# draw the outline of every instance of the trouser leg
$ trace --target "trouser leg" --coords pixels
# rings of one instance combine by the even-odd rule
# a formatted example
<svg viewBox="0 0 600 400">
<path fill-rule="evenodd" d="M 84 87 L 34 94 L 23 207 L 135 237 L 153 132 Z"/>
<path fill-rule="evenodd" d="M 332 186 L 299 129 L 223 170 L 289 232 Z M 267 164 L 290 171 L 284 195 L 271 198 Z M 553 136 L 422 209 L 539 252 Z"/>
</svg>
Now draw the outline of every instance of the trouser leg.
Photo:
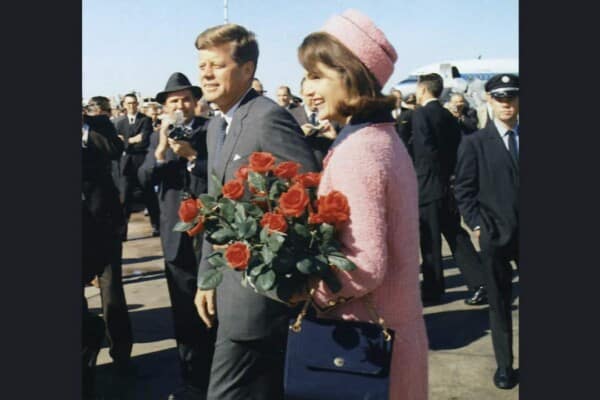
<svg viewBox="0 0 600 400">
<path fill-rule="evenodd" d="M 210 374 L 210 368 L 213 355 L 216 329 L 213 328 L 209 330 L 200 318 L 194 303 L 194 299 L 197 289 L 197 268 L 196 259 L 191 247 L 191 240 L 186 240 L 180 249 L 180 255 L 172 262 L 165 261 L 165 270 L 171 303 L 174 325 L 175 337 L 177 344 L 184 382 L 203 393 L 207 391 Z"/>
<path fill-rule="evenodd" d="M 122 243 L 119 237 L 114 242 L 111 257 L 111 263 L 105 267 L 105 269 L 99 278 L 103 315 L 106 326 L 106 334 L 109 345 L 109 352 L 112 359 L 116 362 L 125 362 L 129 360 L 132 348 L 132 330 L 122 280 Z"/>
<path fill-rule="evenodd" d="M 487 287 L 490 319 L 490 325 L 494 350 L 496 361 L 499 367 L 511 367 L 513 363 L 513 341 L 511 305 L 512 273 L 512 268 L 508 259 L 505 254 L 505 250 L 491 245 L 482 243 L 481 245 L 485 282 Z"/>
<path fill-rule="evenodd" d="M 435 201 L 419 207 L 420 221 L 420 243 L 423 262 L 422 266 L 423 278 L 423 291 L 426 296 L 437 296 L 443 294 L 445 289 L 443 273 L 441 250 L 442 245 L 440 228 L 439 207 L 439 201 Z"/>
<path fill-rule="evenodd" d="M 483 269 L 480 258 L 471 240 L 469 235 L 460 223 L 460 213 L 454 212 L 450 209 L 449 199 L 443 202 L 440 212 L 441 218 L 441 229 L 444 236 L 453 255 L 455 261 L 465 280 L 467 287 L 471 290 L 475 290 L 484 284 Z"/>
<path fill-rule="evenodd" d="M 145 204 L 147 208 L 151 224 L 154 229 L 160 229 L 160 212 L 157 194 L 154 190 L 154 186 L 150 183 L 143 187 L 144 199 Z"/>
<path fill-rule="evenodd" d="M 84 399 L 93 399 L 95 388 L 95 369 L 97 358 L 104 336 L 104 322 L 101 318 L 89 312 L 86 300 L 84 296 L 83 300 L 82 327 L 82 393 Z"/>
<path fill-rule="evenodd" d="M 283 400 L 283 377 L 285 345 L 285 336 L 278 336 L 259 340 L 245 341 L 236 341 L 226 338 L 219 338 L 216 343 L 211 373 L 211 380 L 207 400 Z"/>
</svg>

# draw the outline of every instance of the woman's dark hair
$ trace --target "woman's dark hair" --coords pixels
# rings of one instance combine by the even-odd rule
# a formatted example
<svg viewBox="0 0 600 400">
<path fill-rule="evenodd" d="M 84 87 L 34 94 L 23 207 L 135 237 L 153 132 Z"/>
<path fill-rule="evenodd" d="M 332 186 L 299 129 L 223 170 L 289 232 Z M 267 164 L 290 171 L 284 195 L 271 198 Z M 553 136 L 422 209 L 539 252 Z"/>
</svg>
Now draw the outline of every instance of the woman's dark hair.
<svg viewBox="0 0 600 400">
<path fill-rule="evenodd" d="M 303 67 L 310 73 L 318 74 L 317 63 L 321 62 L 326 66 L 335 70 L 341 75 L 343 83 L 348 94 L 348 98 L 339 106 L 337 111 L 342 115 L 364 120 L 369 120 L 371 116 L 392 110 L 395 106 L 396 98 L 392 95 L 385 96 L 381 92 L 382 88 L 375 77 L 369 70 L 352 52 L 333 36 L 324 32 L 316 32 L 307 36 L 303 41 L 298 50 L 298 58 Z"/>
</svg>

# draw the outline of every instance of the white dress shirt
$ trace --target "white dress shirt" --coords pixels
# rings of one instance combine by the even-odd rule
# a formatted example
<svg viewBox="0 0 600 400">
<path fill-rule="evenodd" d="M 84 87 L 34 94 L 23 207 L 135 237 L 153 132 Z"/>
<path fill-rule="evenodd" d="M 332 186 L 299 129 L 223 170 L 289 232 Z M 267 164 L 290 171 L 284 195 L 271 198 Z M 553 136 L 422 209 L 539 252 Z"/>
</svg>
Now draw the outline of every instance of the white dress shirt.
<svg viewBox="0 0 600 400">
<path fill-rule="evenodd" d="M 497 119 L 494 119 L 494 123 L 502 139 L 507 150 L 509 150 L 509 145 L 508 141 L 510 136 L 506 133 L 510 130 L 504 126 L 506 125 L 500 123 Z M 512 131 L 515 132 L 515 136 L 517 148 L 517 155 L 519 152 L 520 147 L 519 144 L 519 132 L 518 134 L 519 127 L 519 123 L 517 122 L 514 127 L 511 128 Z"/>
<path fill-rule="evenodd" d="M 225 133 L 227 135 L 229 131 L 233 117 L 234 114 L 241 102 L 252 88 L 253 87 L 250 87 L 233 107 L 226 113 L 222 113 L 222 115 L 226 121 L 227 125 Z"/>
</svg>

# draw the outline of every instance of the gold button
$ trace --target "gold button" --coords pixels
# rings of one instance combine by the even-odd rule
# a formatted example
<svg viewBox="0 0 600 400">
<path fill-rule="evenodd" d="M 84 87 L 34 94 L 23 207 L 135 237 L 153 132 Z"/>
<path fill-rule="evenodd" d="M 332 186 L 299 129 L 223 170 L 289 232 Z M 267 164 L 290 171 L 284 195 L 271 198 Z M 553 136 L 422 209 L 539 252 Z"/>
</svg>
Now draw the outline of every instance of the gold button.
<svg viewBox="0 0 600 400">
<path fill-rule="evenodd" d="M 343 367 L 345 363 L 344 359 L 340 357 L 336 357 L 333 361 L 334 365 L 338 367 Z"/>
<path fill-rule="evenodd" d="M 336 302 L 333 300 L 329 300 L 328 303 L 329 306 L 332 306 L 336 305 Z"/>
</svg>

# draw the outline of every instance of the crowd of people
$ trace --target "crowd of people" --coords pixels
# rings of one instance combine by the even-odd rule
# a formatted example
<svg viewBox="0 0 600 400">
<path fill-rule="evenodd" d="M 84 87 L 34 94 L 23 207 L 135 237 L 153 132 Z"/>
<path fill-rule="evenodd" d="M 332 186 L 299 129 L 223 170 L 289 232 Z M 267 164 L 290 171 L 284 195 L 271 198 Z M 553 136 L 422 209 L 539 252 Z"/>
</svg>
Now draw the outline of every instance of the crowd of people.
<svg viewBox="0 0 600 400">
<path fill-rule="evenodd" d="M 321 317 L 375 322 L 359 300 L 369 295 L 375 308 L 396 335 L 390 370 L 389 399 L 427 399 L 427 340 L 422 307 L 442 303 L 445 290 L 442 256 L 442 234 L 470 291 L 465 303 L 472 306 L 489 303 L 490 323 L 497 368 L 493 381 L 498 388 L 512 388 L 518 382 L 513 366 L 511 302 L 512 261 L 518 261 L 518 220 L 519 77 L 505 73 L 492 77 L 485 85 L 485 104 L 470 108 L 464 93 L 448 93 L 443 103 L 443 79 L 436 73 L 419 76 L 416 92 L 404 96 L 398 89 L 383 95 L 382 90 L 392 73 L 398 55 L 386 36 L 366 15 L 351 9 L 327 21 L 321 30 L 307 35 L 299 46 L 297 58 L 306 72 L 300 83 L 300 98 L 283 84 L 272 101 L 255 75 L 259 52 L 255 34 L 240 25 L 228 24 L 212 27 L 199 34 L 195 43 L 199 56 L 200 86 L 194 86 L 184 74 L 175 71 L 167 80 L 163 91 L 140 105 L 135 93 L 126 94 L 117 106 L 104 96 L 92 97 L 84 108 L 82 120 L 84 286 L 92 282 L 101 290 L 102 318 L 91 314 L 83 300 L 83 372 L 85 397 L 94 398 L 94 365 L 104 336 L 117 373 L 130 372 L 133 337 L 122 282 L 122 242 L 127 240 L 127 223 L 138 202 L 143 204 L 149 216 L 153 236 L 160 236 L 183 384 L 168 399 L 282 399 L 284 391 L 283 378 L 288 320 L 298 310 L 240 285 L 241 272 L 228 268 L 217 290 L 200 290 L 197 275 L 213 267 L 207 260 L 213 248 L 205 239 L 199 247 L 187 233 L 173 231 L 184 194 L 206 194 L 216 183 L 207 177 L 213 172 L 221 183 L 231 180 L 253 152 L 269 152 L 278 159 L 299 162 L 305 172 L 321 172 L 320 196 L 337 189 L 347 196 L 351 220 L 337 228 L 344 253 L 358 268 L 352 272 L 336 271 L 343 290 L 334 294 L 321 282 L 315 282 L 312 297 Z M 462 222 L 479 238 L 481 253 L 476 251 Z M 307 300 L 307 294 L 298 293 L 294 301 Z"/>
</svg>

